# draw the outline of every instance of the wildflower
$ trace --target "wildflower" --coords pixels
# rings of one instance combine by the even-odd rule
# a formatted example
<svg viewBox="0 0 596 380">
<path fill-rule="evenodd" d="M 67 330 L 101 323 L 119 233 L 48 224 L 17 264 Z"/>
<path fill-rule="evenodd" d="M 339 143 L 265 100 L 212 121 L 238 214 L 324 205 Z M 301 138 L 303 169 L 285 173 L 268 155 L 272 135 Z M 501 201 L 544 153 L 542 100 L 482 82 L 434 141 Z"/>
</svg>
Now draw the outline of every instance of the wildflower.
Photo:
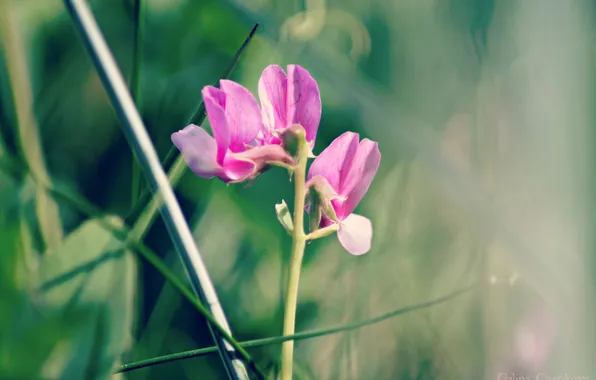
<svg viewBox="0 0 596 380">
<path fill-rule="evenodd" d="M 307 141 L 312 150 L 321 118 L 322 108 L 319 90 L 316 82 L 305 69 L 297 65 L 288 65 L 286 74 L 280 66 L 270 64 L 263 72 L 259 81 L 258 90 L 261 103 L 262 118 L 269 142 L 277 142 L 276 135 L 280 132 L 297 124 L 304 129 Z"/>
<path fill-rule="evenodd" d="M 311 216 L 315 215 L 315 222 L 319 228 L 336 227 L 339 241 L 346 250 L 355 255 L 363 254 L 369 251 L 372 238 L 372 225 L 369 219 L 353 213 L 356 207 L 366 193 L 379 167 L 381 155 L 377 143 L 367 139 L 360 141 L 358 133 L 346 132 L 334 140 L 314 161 L 311 166 L 308 174 L 306 187 L 316 193 L 317 209 L 308 208 Z"/>
<path fill-rule="evenodd" d="M 264 70 L 259 81 L 259 95 L 261 102 L 261 109 L 252 94 L 241 85 L 229 80 L 220 80 L 220 89 L 207 85 L 202 91 L 204 102 L 214 136 L 209 135 L 203 128 L 192 124 L 172 135 L 172 141 L 181 152 L 187 163 L 196 175 L 205 178 L 217 177 L 227 183 L 240 182 L 253 179 L 264 171 L 270 163 L 294 164 L 293 157 L 285 150 L 283 132 L 298 124 L 304 129 L 309 145 L 313 147 L 321 115 L 321 104 L 319 91 L 316 82 L 306 70 L 297 65 L 289 65 L 287 76 L 279 66 L 271 65 Z"/>
</svg>

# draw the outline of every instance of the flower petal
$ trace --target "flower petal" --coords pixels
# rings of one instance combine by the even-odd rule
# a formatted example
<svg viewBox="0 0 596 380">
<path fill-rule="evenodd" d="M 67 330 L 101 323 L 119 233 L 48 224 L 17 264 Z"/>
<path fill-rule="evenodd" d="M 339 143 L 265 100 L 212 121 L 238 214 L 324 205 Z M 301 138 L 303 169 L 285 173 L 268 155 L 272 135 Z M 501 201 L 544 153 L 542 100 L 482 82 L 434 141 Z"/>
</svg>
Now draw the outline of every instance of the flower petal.
<svg viewBox="0 0 596 380">
<path fill-rule="evenodd" d="M 241 159 L 234 157 L 234 155 L 226 155 L 223 166 L 224 175 L 219 177 L 225 182 L 242 182 L 246 180 L 250 179 L 254 176 L 255 170 L 255 164 L 249 160 Z"/>
<path fill-rule="evenodd" d="M 186 162 L 193 172 L 197 175 L 204 178 L 210 178 L 222 175 L 223 171 L 217 160 L 217 145 L 215 140 L 204 129 L 192 124 L 181 130 L 171 135 L 173 144 L 178 148 Z"/>
<path fill-rule="evenodd" d="M 259 166 L 264 166 L 268 162 L 278 162 L 290 165 L 294 165 L 294 159 L 279 145 L 265 145 L 251 148 L 241 153 L 234 154 L 234 157 L 240 159 L 249 160 Z"/>
<path fill-rule="evenodd" d="M 214 138 L 217 144 L 217 162 L 221 165 L 230 145 L 230 130 L 225 112 L 226 100 L 226 94 L 221 90 L 212 86 L 207 86 L 202 89 L 202 94 L 208 118 L 210 122 Z"/>
<path fill-rule="evenodd" d="M 310 167 L 308 174 L 308 180 L 315 176 L 320 175 L 325 178 L 334 190 L 340 195 L 346 195 L 341 193 L 341 187 L 342 177 L 346 174 L 350 167 L 352 159 L 356 155 L 358 147 L 359 135 L 352 132 L 346 132 L 337 138 L 315 159 Z"/>
<path fill-rule="evenodd" d="M 351 214 L 343 221 L 340 224 L 338 232 L 338 238 L 343 247 L 350 253 L 354 255 L 361 255 L 368 252 L 370 250 L 373 232 L 370 220 L 362 216 L 355 214 Z"/>
<path fill-rule="evenodd" d="M 229 80 L 220 80 L 220 88 L 225 94 L 226 99 L 225 104 L 225 114 L 229 130 L 230 140 L 229 149 L 233 152 L 243 152 L 246 148 L 246 144 L 252 144 L 259 133 L 262 129 L 261 114 L 258 104 L 253 95 L 246 88 L 239 84 Z"/>
<path fill-rule="evenodd" d="M 261 110 L 263 122 L 270 132 L 276 129 L 282 129 L 288 126 L 287 116 L 287 78 L 285 73 L 281 67 L 277 65 L 271 65 L 265 68 L 259 80 L 258 91 L 261 104 Z"/>
<path fill-rule="evenodd" d="M 323 176 L 318 175 L 311 178 L 307 181 L 306 186 L 309 196 L 314 196 L 316 197 L 310 200 L 322 211 L 322 215 L 335 222 L 339 221 L 337 215 L 335 203 L 334 201 L 338 201 L 342 202 L 345 200 L 340 196 L 337 193 Z"/>
<path fill-rule="evenodd" d="M 288 65 L 287 70 L 287 117 L 286 121 L 288 126 L 294 124 L 299 124 L 303 126 L 306 132 L 306 139 L 313 147 L 321 117 L 322 109 L 319 87 L 308 71 L 298 65 Z"/>
<path fill-rule="evenodd" d="M 342 185 L 342 194 L 347 198 L 343 205 L 343 215 L 347 215 L 351 214 L 368 190 L 373 179 L 376 174 L 380 164 L 381 155 L 378 147 L 378 143 L 367 139 L 363 139 L 358 146 L 358 150 L 351 163 L 351 166 L 344 179 Z"/>
</svg>

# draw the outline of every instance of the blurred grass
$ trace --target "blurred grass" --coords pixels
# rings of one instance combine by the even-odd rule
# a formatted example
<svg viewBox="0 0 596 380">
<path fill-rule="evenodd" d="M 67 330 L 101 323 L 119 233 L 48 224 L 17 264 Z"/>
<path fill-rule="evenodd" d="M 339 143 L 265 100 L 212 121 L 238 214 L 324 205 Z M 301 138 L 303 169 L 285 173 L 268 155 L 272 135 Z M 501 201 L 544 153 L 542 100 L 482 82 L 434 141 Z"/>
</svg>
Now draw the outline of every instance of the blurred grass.
<svg viewBox="0 0 596 380">
<path fill-rule="evenodd" d="M 201 102 L 200 88 L 213 82 L 229 64 L 238 45 L 257 20 L 261 26 L 233 77 L 255 92 L 259 74 L 267 64 L 299 63 L 310 70 L 321 86 L 324 108 L 315 154 L 346 129 L 379 141 L 383 157 L 379 173 L 358 212 L 370 217 L 376 230 L 372 251 L 363 257 L 351 257 L 331 238 L 308 245 L 300 291 L 297 332 L 364 319 L 401 306 L 424 302 L 477 280 L 519 275 L 513 286 L 497 287 L 349 333 L 297 342 L 297 379 L 494 379 L 499 372 L 596 375 L 593 361 L 595 332 L 590 318 L 594 310 L 593 177 L 594 115 L 594 1 L 477 1 L 471 0 L 327 1 L 325 6 L 349 13 L 367 28 L 371 52 L 353 58 L 353 30 L 330 21 L 313 38 L 282 37 L 283 22 L 305 10 L 300 1 L 218 1 L 146 0 L 141 86 L 143 115 L 161 157 L 171 148 L 170 134 L 183 127 L 189 114 Z M 125 218 L 131 207 L 131 157 L 103 91 L 59 1 L 9 1 L 19 22 L 31 83 L 32 107 L 49 173 L 108 213 Z M 248 340 L 281 334 L 281 298 L 290 241 L 275 218 L 274 205 L 291 196 L 291 187 L 283 170 L 271 170 L 249 188 L 184 176 L 177 193 L 192 226 L 237 339 Z M 133 345 L 123 362 L 213 345 L 203 320 L 178 293 L 168 291 L 162 277 L 148 264 L 140 262 Z M 0 178 L 2 224 L 0 242 L 2 278 L 0 309 L 14 311 L 27 295 L 28 260 L 36 254 L 32 189 L 24 173 L 16 171 L 14 178 Z M 133 8 L 130 1 L 105 0 L 92 2 L 100 25 L 124 72 L 132 70 Z M 519 327 L 537 309 L 556 322 L 556 332 L 543 328 L 536 337 L 555 342 L 540 370 L 520 362 Z M 222 378 L 223 371 L 216 357 L 200 357 L 126 373 L 130 379 Z M 20 142 L 8 78 L 6 48 L 0 52 L 0 153 L 17 157 Z M 178 262 L 160 220 L 149 229 L 145 242 L 175 269 Z M 87 218 L 74 208 L 60 204 L 65 235 L 73 231 Z M 263 369 L 277 365 L 279 347 L 257 347 L 251 352 Z M 24 368 L 33 358 L 42 357 L 46 346 L 24 340 L 28 354 L 12 364 Z M 3 338 L 13 325 L 12 313 L 1 313 L 2 350 L 16 349 Z M 43 334 L 69 336 L 65 326 L 42 328 Z"/>
<path fill-rule="evenodd" d="M 38 127 L 33 114 L 31 87 L 27 67 L 27 59 L 15 17 L 8 2 L 4 1 L 0 3 L 0 25 L 2 25 L 0 32 L 5 59 L 7 75 L 9 79 L 15 120 L 19 138 L 19 145 L 23 158 L 30 170 L 46 181 L 50 181 L 39 136 Z M 37 192 L 35 201 L 37 218 L 42 239 L 41 244 L 42 250 L 49 250 L 58 246 L 63 236 L 62 225 L 57 205 L 44 192 Z"/>
</svg>

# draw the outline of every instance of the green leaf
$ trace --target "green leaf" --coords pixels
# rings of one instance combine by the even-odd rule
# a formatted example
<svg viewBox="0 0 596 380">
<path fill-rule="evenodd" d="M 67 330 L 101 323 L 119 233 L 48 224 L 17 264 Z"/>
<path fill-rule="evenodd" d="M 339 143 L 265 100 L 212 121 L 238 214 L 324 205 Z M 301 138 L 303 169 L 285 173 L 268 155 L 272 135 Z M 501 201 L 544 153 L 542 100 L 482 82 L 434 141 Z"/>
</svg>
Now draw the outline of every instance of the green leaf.
<svg viewBox="0 0 596 380">
<path fill-rule="evenodd" d="M 134 259 L 131 253 L 107 231 L 101 226 L 99 220 L 91 220 L 82 225 L 65 239 L 62 245 L 49 255 L 45 255 L 41 261 L 38 287 L 42 309 L 48 317 L 60 316 L 64 318 L 75 316 L 80 319 L 75 333 L 65 342 L 54 350 L 50 362 L 46 363 L 44 377 L 61 378 L 108 379 L 112 370 L 119 360 L 120 356 L 130 345 L 130 332 L 133 321 L 134 289 L 136 272 Z"/>
<path fill-rule="evenodd" d="M 0 258 L 0 312 L 0 378 L 21 379 L 38 379 L 44 365 L 58 341 L 69 337 L 72 322 L 64 319 L 48 318 L 40 314 L 38 308 L 33 303 L 33 298 L 28 291 L 34 283 L 37 273 L 35 269 L 38 265 L 38 256 L 32 249 L 29 236 L 30 232 L 23 209 L 31 195 L 27 185 L 15 181 L 0 171 L 0 244 L 2 251 Z"/>
</svg>

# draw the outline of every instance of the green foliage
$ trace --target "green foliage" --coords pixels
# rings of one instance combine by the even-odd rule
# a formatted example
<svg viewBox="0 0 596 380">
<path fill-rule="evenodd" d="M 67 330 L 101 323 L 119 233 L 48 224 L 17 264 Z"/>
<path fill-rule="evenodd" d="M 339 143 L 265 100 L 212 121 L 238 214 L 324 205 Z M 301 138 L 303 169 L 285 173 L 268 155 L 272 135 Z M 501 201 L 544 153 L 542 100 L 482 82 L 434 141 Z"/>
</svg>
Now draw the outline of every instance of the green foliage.
<svg viewBox="0 0 596 380">
<path fill-rule="evenodd" d="M 40 263 L 39 278 L 40 302 L 49 317 L 63 315 L 77 315 L 81 316 L 77 330 L 69 340 L 68 345 L 52 362 L 51 369 L 64 378 L 104 379 L 109 377 L 122 352 L 130 347 L 135 288 L 135 262 L 131 253 L 96 221 L 92 220 L 83 224 L 69 235 L 58 249 L 43 257 Z"/>
<path fill-rule="evenodd" d="M 73 378 L 104 379 L 109 378 L 122 353 L 130 346 L 133 315 L 135 280 L 135 263 L 131 254 L 95 221 L 89 221 L 67 236 L 60 246 L 34 263 L 31 267 L 24 268 L 23 224 L 13 218 L 8 221 L 3 217 L 0 234 L 3 244 L 0 286 L 3 313 L 0 314 L 0 328 L 3 333 L 0 339 L 0 377 L 12 379 L 57 378 Z"/>
<path fill-rule="evenodd" d="M 201 1 L 147 0 L 140 81 L 143 116 L 162 159 L 172 147 L 170 133 L 182 128 L 200 102 L 200 89 L 220 78 L 249 29 L 258 21 L 262 25 L 232 77 L 256 93 L 258 77 L 265 65 L 298 63 L 308 68 L 321 86 L 324 110 L 314 154 L 347 129 L 379 141 L 383 157 L 379 173 L 360 207 L 372 220 L 375 233 L 371 253 L 357 259 L 345 254 L 335 239 L 319 239 L 308 245 L 298 307 L 297 332 L 364 320 L 404 306 L 420 304 L 477 280 L 519 273 L 517 284 L 488 290 L 346 333 L 303 340 L 296 344 L 296 379 L 463 379 L 496 378 L 491 367 L 505 368 L 513 347 L 516 316 L 544 297 L 552 300 L 564 339 L 556 355 L 559 372 L 581 376 L 595 373 L 593 324 L 596 259 L 594 182 L 594 71 L 596 30 L 591 2 L 540 1 L 400 0 L 325 2 L 209 0 Z M 61 274 L 58 248 L 41 257 L 42 238 L 35 203 L 37 189 L 21 169 L 12 178 L 0 173 L 0 378 L 19 379 L 54 378 L 63 371 L 81 371 L 90 354 L 99 348 L 104 360 L 117 361 L 116 348 L 129 348 L 130 336 L 94 335 L 104 329 L 128 330 L 110 314 L 125 298 L 137 316 L 130 362 L 213 345 L 203 317 L 150 265 L 140 265 L 136 302 L 108 291 L 108 284 L 88 285 L 110 277 L 116 262 L 128 262 L 128 254 L 116 255 L 123 247 L 96 229 L 96 219 L 84 225 L 82 211 L 60 202 L 60 216 L 65 232 L 89 229 L 98 243 L 70 234 L 60 247 L 69 249 L 68 270 L 107 254 L 112 256 L 90 272 L 41 293 L 38 288 L 54 278 L 42 268 Z M 100 212 L 135 222 L 142 208 L 131 215 L 131 154 L 104 93 L 60 1 L 12 1 L 23 37 L 33 99 L 33 110 L 49 175 L 96 206 Z M 290 242 L 274 213 L 275 203 L 288 198 L 292 188 L 285 171 L 274 167 L 248 188 L 199 179 L 187 172 L 176 191 L 215 284 L 235 337 L 244 341 L 280 335 L 282 292 Z M 134 29 L 133 1 L 90 1 L 120 67 L 129 78 L 132 72 Z M 320 33 L 311 38 L 313 19 L 302 24 L 302 35 L 283 39 L 280 27 L 309 4 L 323 4 L 331 10 L 343 10 L 365 26 L 370 36 L 370 53 L 351 59 L 354 35 L 363 31 L 330 12 Z M 127 379 L 222 378 L 223 371 L 216 355 L 169 363 L 126 373 Z M 0 50 L 0 155 L 21 150 L 6 67 L 6 52 Z M 147 223 L 145 242 L 172 268 L 179 263 L 162 222 Z M 262 369 L 276 367 L 279 345 L 252 347 L 250 352 Z M 122 278 L 109 286 L 127 287 L 132 280 Z M 88 371 L 103 365 L 96 360 Z"/>
</svg>

